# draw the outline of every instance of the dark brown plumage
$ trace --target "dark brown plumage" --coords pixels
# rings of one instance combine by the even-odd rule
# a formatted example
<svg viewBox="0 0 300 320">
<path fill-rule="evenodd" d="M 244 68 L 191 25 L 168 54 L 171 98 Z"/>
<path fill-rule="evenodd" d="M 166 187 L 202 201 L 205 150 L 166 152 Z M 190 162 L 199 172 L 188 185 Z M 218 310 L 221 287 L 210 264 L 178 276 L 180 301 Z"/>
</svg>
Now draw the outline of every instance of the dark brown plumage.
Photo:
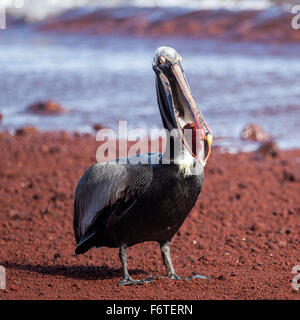
<svg viewBox="0 0 300 320">
<path fill-rule="evenodd" d="M 150 280 L 133 280 L 128 273 L 126 257 L 126 247 L 146 241 L 156 241 L 160 244 L 162 255 L 167 271 L 167 276 L 173 279 L 181 279 L 176 274 L 170 257 L 170 243 L 173 236 L 178 230 L 194 205 L 201 190 L 204 178 L 204 167 L 211 140 L 208 139 L 210 132 L 202 116 L 196 108 L 180 64 L 180 57 L 173 48 L 161 47 L 156 52 L 153 67 L 157 77 L 157 90 L 158 102 L 165 129 L 176 131 L 172 138 L 167 143 L 167 150 L 164 154 L 152 153 L 129 158 L 126 164 L 122 164 L 117 160 L 104 163 L 98 163 L 89 168 L 82 177 L 77 185 L 74 206 L 74 230 L 77 243 L 76 254 L 83 253 L 95 246 L 99 247 L 103 246 L 120 248 L 120 257 L 123 269 L 123 279 L 119 284 L 145 283 Z M 194 143 L 189 144 L 183 136 L 183 131 L 182 127 L 197 128 L 203 133 L 199 142 L 200 152 L 196 152 Z"/>
</svg>

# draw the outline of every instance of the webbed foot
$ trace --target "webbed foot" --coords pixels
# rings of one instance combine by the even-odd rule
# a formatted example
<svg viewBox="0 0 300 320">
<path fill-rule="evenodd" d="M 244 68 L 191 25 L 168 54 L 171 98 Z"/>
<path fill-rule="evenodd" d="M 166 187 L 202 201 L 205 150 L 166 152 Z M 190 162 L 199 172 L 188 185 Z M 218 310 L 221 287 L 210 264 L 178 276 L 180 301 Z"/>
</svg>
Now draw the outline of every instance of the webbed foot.
<svg viewBox="0 0 300 320">
<path fill-rule="evenodd" d="M 129 285 L 140 285 L 149 283 L 153 281 L 154 279 L 154 277 L 153 276 L 147 277 L 149 278 L 139 280 L 135 280 L 130 277 L 131 278 L 124 278 L 118 282 L 118 286 Z"/>
<path fill-rule="evenodd" d="M 170 273 L 172 274 L 168 274 L 167 277 L 172 280 L 189 280 L 191 281 L 195 279 L 209 279 L 209 276 L 202 275 L 198 274 L 193 276 L 187 277 L 181 277 L 179 276 L 175 273 Z"/>
</svg>

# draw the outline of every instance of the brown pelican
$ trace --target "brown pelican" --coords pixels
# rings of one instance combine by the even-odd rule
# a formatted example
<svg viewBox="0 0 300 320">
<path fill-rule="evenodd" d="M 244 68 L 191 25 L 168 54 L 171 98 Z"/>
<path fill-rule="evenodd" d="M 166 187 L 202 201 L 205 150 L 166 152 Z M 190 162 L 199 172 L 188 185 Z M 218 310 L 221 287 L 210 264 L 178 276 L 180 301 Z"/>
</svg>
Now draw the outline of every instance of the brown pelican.
<svg viewBox="0 0 300 320">
<path fill-rule="evenodd" d="M 79 181 L 76 190 L 74 206 L 74 229 L 77 246 L 75 252 L 81 254 L 93 247 L 105 247 L 119 248 L 119 255 L 122 265 L 122 279 L 118 285 L 139 284 L 148 282 L 150 278 L 142 280 L 133 280 L 129 274 L 127 264 L 126 247 L 147 241 L 155 241 L 159 243 L 163 260 L 166 267 L 167 275 L 170 279 L 183 279 L 177 275 L 173 266 L 170 254 L 170 242 L 174 235 L 179 229 L 190 211 L 193 207 L 201 190 L 204 178 L 204 166 L 209 155 L 212 141 L 212 134 L 202 115 L 198 110 L 181 65 L 181 56 L 171 47 L 160 47 L 156 50 L 153 65 L 156 76 L 156 86 L 157 98 L 164 128 L 169 131 L 175 132 L 167 142 L 166 152 L 162 154 L 156 153 L 135 156 L 127 159 L 127 164 L 118 160 L 94 164 L 86 171 Z M 190 128 L 192 132 L 192 140 L 186 139 L 185 130 Z M 187 279 L 203 277 L 198 275 Z"/>
</svg>

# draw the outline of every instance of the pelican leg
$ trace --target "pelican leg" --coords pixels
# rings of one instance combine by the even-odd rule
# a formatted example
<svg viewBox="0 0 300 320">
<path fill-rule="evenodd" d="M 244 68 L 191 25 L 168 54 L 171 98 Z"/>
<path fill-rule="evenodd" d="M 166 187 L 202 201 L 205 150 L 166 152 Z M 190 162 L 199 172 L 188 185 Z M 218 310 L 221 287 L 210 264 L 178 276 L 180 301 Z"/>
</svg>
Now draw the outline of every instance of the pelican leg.
<svg viewBox="0 0 300 320">
<path fill-rule="evenodd" d="M 122 265 L 122 280 L 118 282 L 118 286 L 127 285 L 142 284 L 151 282 L 153 279 L 153 277 L 150 277 L 146 279 L 140 280 L 136 280 L 132 279 L 128 271 L 127 262 L 126 245 L 122 245 L 119 250 L 119 255 Z"/>
<path fill-rule="evenodd" d="M 208 276 L 198 275 L 199 274 L 189 277 L 179 277 L 176 273 L 171 259 L 170 250 L 170 242 L 168 241 L 162 244 L 161 245 L 161 252 L 164 263 L 165 264 L 167 273 L 167 277 L 173 280 L 182 280 L 187 279 L 185 280 L 202 279 L 206 279 L 210 278 Z"/>
</svg>

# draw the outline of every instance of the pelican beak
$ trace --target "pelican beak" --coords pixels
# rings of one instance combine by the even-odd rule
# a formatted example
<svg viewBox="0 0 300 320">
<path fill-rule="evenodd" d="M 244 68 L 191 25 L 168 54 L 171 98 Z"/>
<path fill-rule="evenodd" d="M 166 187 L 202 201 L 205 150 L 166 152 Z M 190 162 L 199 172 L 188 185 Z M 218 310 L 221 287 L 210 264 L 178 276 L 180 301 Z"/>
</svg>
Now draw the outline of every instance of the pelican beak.
<svg viewBox="0 0 300 320">
<path fill-rule="evenodd" d="M 158 102 L 164 126 L 167 130 L 177 129 L 185 146 L 195 159 L 205 165 L 208 158 L 211 152 L 211 148 L 213 137 L 211 132 L 203 116 L 199 110 L 193 97 L 181 64 L 181 57 L 174 49 L 166 47 L 162 47 L 157 49 L 153 64 L 153 68 L 156 74 L 156 83 Z M 192 139 L 187 139 L 185 132 L 188 128 L 192 133 Z"/>
</svg>

